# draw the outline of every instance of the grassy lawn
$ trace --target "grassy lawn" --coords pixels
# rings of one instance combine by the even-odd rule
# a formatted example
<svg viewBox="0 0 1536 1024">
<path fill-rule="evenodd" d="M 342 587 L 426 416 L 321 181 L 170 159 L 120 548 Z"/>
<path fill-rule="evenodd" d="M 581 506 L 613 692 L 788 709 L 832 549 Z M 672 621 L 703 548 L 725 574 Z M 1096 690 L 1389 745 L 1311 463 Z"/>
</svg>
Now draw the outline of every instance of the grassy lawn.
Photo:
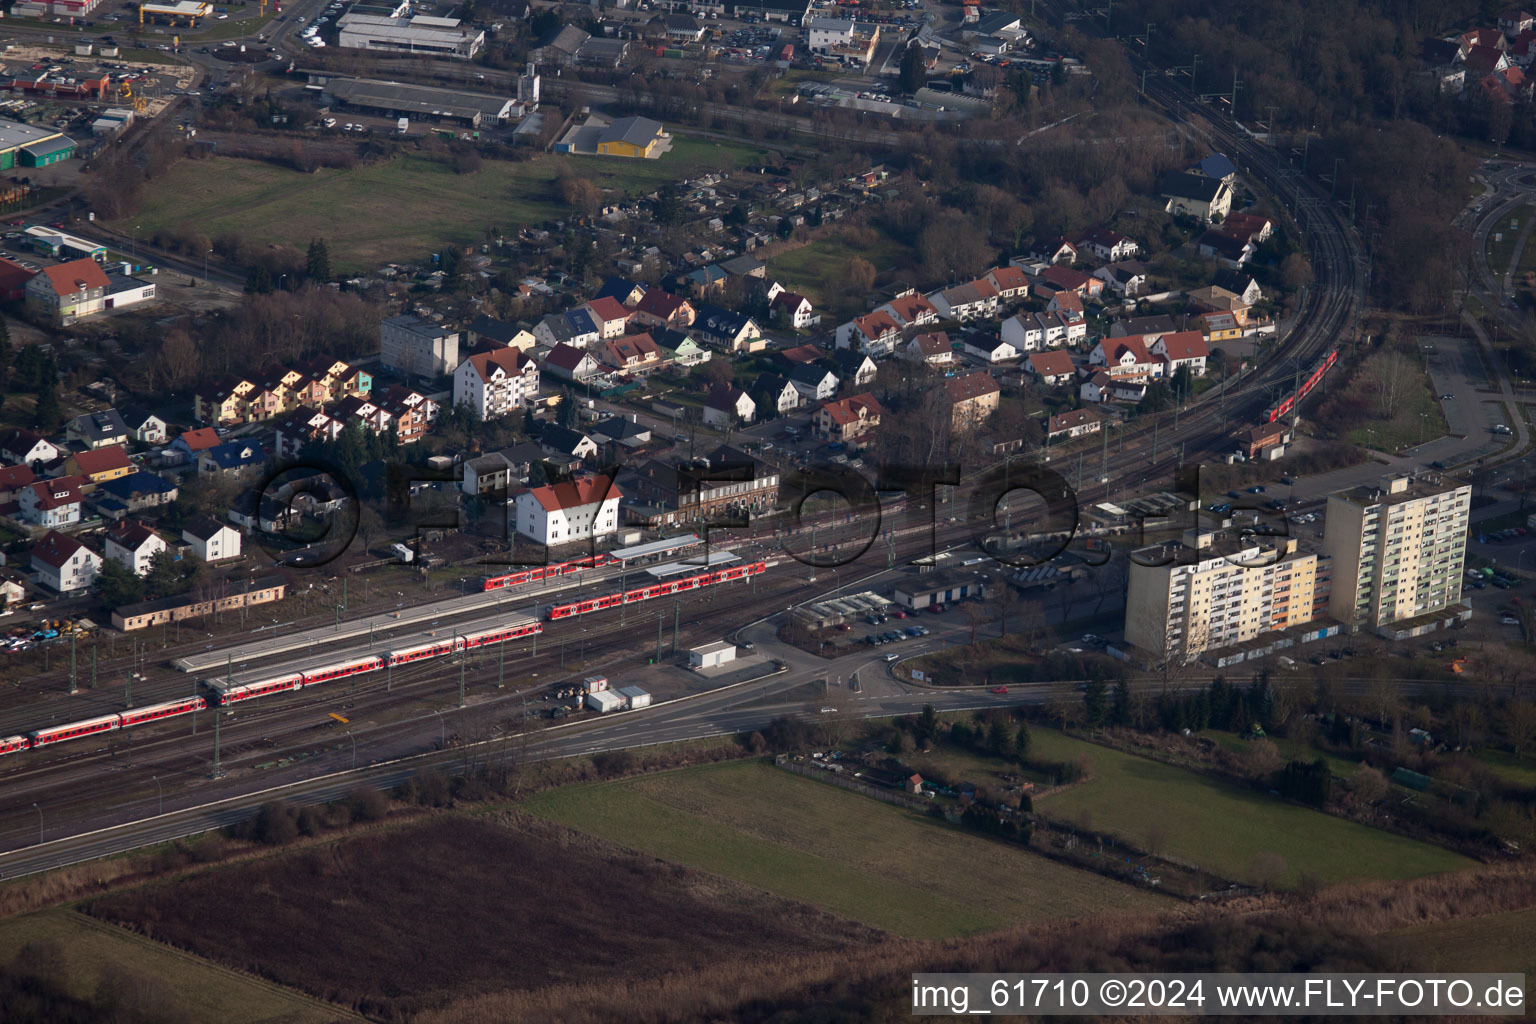
<svg viewBox="0 0 1536 1024">
<path fill-rule="evenodd" d="M 1137 912 L 1166 906 L 1162 898 L 951 828 L 893 806 L 755 762 L 683 770 L 614 783 L 566 787 L 541 794 L 527 807 L 533 813 L 666 859 L 742 881 L 902 935 L 929 939 L 975 933 L 1025 922 L 1109 912 Z"/>
<path fill-rule="evenodd" d="M 33 943 L 50 943 L 62 951 L 68 978 L 68 991 L 79 998 L 90 999 L 105 975 L 117 971 L 159 986 L 174 994 L 174 1003 L 182 1012 L 177 1018 L 233 1024 L 268 1022 L 300 1024 L 328 1022 L 353 1017 L 336 1007 L 329 1007 L 268 982 L 253 979 L 67 909 L 58 908 L 0 921 L 0 962 L 9 962 L 23 946 Z"/>
<path fill-rule="evenodd" d="M 1400 951 L 1410 958 L 1415 969 L 1442 971 L 1464 971 L 1522 973 L 1527 977 L 1527 1003 L 1531 992 L 1531 979 L 1536 976 L 1536 907 L 1523 910 L 1416 926 L 1388 933 L 1383 937 L 1390 947 Z"/>
<path fill-rule="evenodd" d="M 1536 757 L 1528 756 L 1517 756 L 1508 752 L 1484 749 L 1478 753 L 1479 760 L 1483 761 L 1496 775 L 1514 784 L 1536 789 Z"/>
<path fill-rule="evenodd" d="M 1514 254 L 1514 247 L 1522 228 L 1531 216 L 1536 216 L 1536 207 L 1523 205 L 1498 222 L 1488 236 L 1488 260 L 1491 268 L 1496 276 L 1502 276 L 1507 269 Z"/>
<path fill-rule="evenodd" d="M 1358 763 L 1323 752 L 1309 746 L 1281 737 L 1268 737 L 1286 760 L 1298 760 L 1310 763 L 1321 757 L 1335 775 L 1347 779 L 1358 769 Z M 1245 754 L 1251 746 L 1251 742 L 1229 732 L 1221 730 L 1206 730 L 1199 735 L 1211 740 L 1224 748 L 1240 755 Z"/>
<path fill-rule="evenodd" d="M 237 19 L 233 17 L 220 22 L 215 15 L 206 23 L 209 27 L 203 31 L 194 33 L 184 34 L 182 38 L 184 43 L 216 41 L 247 36 L 253 36 L 263 31 L 276 15 L 276 10 L 269 6 L 265 15 L 249 18 Z"/>
<path fill-rule="evenodd" d="M 854 304 L 843 298 L 839 287 L 844 267 L 852 258 L 861 257 L 872 263 L 878 273 L 892 270 L 906 261 L 911 255 L 911 247 L 882 235 L 878 246 L 868 247 L 851 245 L 840 232 L 816 240 L 807 245 L 774 257 L 769 261 L 771 271 L 786 289 L 806 295 L 817 308 L 836 310 L 840 313 L 852 309 Z"/>
<path fill-rule="evenodd" d="M 1399 405 L 1397 412 L 1390 420 L 1372 418 L 1367 425 L 1357 426 L 1348 432 L 1347 439 L 1354 444 L 1386 452 L 1396 452 L 1445 435 L 1446 427 L 1442 406 L 1438 400 L 1431 381 L 1427 374 L 1416 372 L 1415 383 L 1411 392 Z"/>
<path fill-rule="evenodd" d="M 748 145 L 677 136 L 670 153 L 656 161 L 545 154 L 523 162 L 487 160 L 475 175 L 456 175 L 448 165 L 425 155 L 409 154 L 349 170 L 327 169 L 307 174 L 258 161 L 220 157 L 174 164 L 138 214 L 113 226 L 140 234 L 194 222 L 211 237 L 230 230 L 255 243 L 288 243 L 303 247 L 314 237 L 324 238 L 339 269 L 349 272 L 434 251 L 446 243 L 467 244 L 483 239 L 492 224 L 507 232 L 569 213 L 555 183 L 558 171 L 570 165 L 601 188 L 629 194 L 649 193 L 661 184 L 713 170 L 729 170 L 767 155 Z"/>
<path fill-rule="evenodd" d="M 1281 855 L 1289 866 L 1285 882 L 1294 886 L 1304 873 L 1327 883 L 1359 877 L 1391 879 L 1416 876 L 1467 867 L 1473 862 L 1446 850 L 1350 822 L 1194 773 L 1069 737 L 1052 729 L 1032 729 L 1035 756 L 1065 762 L 1087 755 L 1093 766 L 1093 780 L 1036 802 L 1036 812 L 1067 822 L 1089 821 L 1092 828 L 1112 832 L 1143 845 L 1151 834 L 1161 832 L 1163 852 L 1175 859 L 1198 865 L 1230 878 L 1249 879 L 1257 855 L 1268 852 Z"/>
</svg>

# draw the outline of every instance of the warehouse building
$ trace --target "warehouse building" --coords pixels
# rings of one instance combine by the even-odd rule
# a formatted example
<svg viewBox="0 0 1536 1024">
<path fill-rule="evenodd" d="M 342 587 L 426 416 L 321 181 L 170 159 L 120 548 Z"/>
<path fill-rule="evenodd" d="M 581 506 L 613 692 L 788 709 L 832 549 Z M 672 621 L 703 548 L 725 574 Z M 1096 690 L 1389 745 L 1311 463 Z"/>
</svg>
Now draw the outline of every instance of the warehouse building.
<svg viewBox="0 0 1536 1024">
<path fill-rule="evenodd" d="M 922 574 L 896 585 L 893 592 L 895 603 L 910 610 L 921 610 L 936 604 L 946 604 L 968 598 L 981 598 L 985 596 L 985 584 L 971 574 L 933 572 Z"/>
<path fill-rule="evenodd" d="M 525 109 L 513 99 L 449 89 L 367 79 L 335 79 L 326 84 L 325 93 L 331 103 L 355 110 L 392 117 L 454 122 L 477 128 L 503 124 L 522 117 Z"/>
<path fill-rule="evenodd" d="M 59 162 L 74 155 L 76 145 L 74 141 L 52 127 L 41 127 L 10 121 L 0 120 L 0 172 L 19 167 L 40 167 Z"/>
<path fill-rule="evenodd" d="M 339 21 L 338 46 L 378 51 L 471 59 L 485 46 L 484 30 L 463 26 L 458 19 L 420 16 L 405 18 L 390 18 L 348 13 Z"/>
</svg>

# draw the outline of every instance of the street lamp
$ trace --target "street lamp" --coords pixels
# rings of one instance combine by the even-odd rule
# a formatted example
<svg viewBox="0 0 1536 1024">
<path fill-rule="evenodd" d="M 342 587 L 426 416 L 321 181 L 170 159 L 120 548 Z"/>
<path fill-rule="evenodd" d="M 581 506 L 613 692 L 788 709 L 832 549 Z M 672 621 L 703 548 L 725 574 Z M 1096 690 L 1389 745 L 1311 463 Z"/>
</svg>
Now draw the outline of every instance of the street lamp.
<svg viewBox="0 0 1536 1024">
<path fill-rule="evenodd" d="M 39 845 L 43 845 L 44 841 L 44 817 L 41 809 L 37 802 L 33 802 L 32 805 L 35 810 L 37 810 L 39 818 Z"/>
<path fill-rule="evenodd" d="M 209 258 L 212 254 L 212 250 L 205 250 L 205 270 L 204 279 L 205 283 L 209 283 Z"/>
</svg>

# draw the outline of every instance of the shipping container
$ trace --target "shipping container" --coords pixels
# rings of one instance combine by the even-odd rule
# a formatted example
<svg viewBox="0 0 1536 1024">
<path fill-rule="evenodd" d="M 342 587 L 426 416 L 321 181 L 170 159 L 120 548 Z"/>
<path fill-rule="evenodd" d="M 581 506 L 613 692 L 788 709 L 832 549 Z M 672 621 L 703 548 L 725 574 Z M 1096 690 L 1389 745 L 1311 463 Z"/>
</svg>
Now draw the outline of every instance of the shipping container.
<svg viewBox="0 0 1536 1024">
<path fill-rule="evenodd" d="M 625 702 L 625 706 L 632 711 L 649 706 L 652 702 L 651 694 L 641 688 L 636 686 L 620 687 L 615 691 Z"/>
</svg>

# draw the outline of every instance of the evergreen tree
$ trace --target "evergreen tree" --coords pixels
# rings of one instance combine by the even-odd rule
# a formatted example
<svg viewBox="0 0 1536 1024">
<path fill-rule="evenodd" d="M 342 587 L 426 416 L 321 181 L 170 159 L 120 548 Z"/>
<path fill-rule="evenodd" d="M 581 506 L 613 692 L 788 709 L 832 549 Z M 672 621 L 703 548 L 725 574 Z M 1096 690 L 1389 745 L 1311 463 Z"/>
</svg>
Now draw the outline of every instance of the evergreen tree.
<svg viewBox="0 0 1536 1024">
<path fill-rule="evenodd" d="M 315 239 L 309 245 L 307 253 L 306 275 L 309 280 L 317 282 L 325 282 L 330 280 L 332 275 L 330 261 L 327 246 L 323 240 Z"/>
<path fill-rule="evenodd" d="M 1128 682 L 1124 679 L 1120 679 L 1114 686 L 1112 700 L 1111 720 L 1114 725 L 1123 727 L 1131 725 L 1133 718 L 1132 697 Z"/>
<path fill-rule="evenodd" d="M 1013 750 L 1015 759 L 1021 766 L 1027 763 L 1031 748 L 1031 736 L 1027 724 L 1021 722 L 1014 737 Z"/>
<path fill-rule="evenodd" d="M 271 294 L 274 290 L 273 280 L 270 273 L 265 266 L 255 265 L 249 269 L 243 291 L 248 294 Z"/>
<path fill-rule="evenodd" d="M 4 316 L 0 314 L 0 382 L 9 381 L 9 369 L 12 365 L 14 354 L 9 331 L 8 322 Z"/>
<path fill-rule="evenodd" d="M 1001 757 L 1006 756 L 1011 745 L 1013 737 L 1011 735 L 1006 722 L 1003 718 L 999 717 L 993 719 L 988 729 L 987 742 L 988 749 L 994 756 Z"/>
<path fill-rule="evenodd" d="M 1106 715 L 1106 687 L 1102 680 L 1095 679 L 1088 682 L 1085 687 L 1083 697 L 1086 721 L 1090 728 L 1100 728 L 1104 723 Z"/>
<path fill-rule="evenodd" d="M 34 427 L 48 434 L 57 429 L 62 419 L 62 411 L 57 392 L 56 381 L 46 380 L 38 390 L 34 416 Z"/>
<path fill-rule="evenodd" d="M 142 600 L 144 592 L 144 582 L 115 558 L 106 558 L 103 562 L 93 585 L 94 592 L 105 606 L 113 609 Z"/>
<path fill-rule="evenodd" d="M 920 746 L 933 741 L 937 737 L 939 723 L 935 708 L 930 704 L 925 704 L 918 718 L 914 732 L 916 738 Z"/>
</svg>

